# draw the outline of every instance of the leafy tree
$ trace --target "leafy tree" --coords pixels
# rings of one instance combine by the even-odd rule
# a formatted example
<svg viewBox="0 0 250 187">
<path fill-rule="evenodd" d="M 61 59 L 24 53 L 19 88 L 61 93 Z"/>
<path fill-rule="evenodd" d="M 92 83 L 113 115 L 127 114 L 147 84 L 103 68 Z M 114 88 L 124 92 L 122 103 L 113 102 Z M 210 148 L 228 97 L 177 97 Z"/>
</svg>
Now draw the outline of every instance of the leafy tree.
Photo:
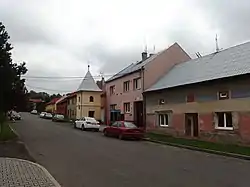
<svg viewBox="0 0 250 187">
<path fill-rule="evenodd" d="M 6 30 L 4 25 L 0 21 L 0 107 L 1 123 L 5 119 L 7 111 L 13 108 L 14 107 L 20 107 L 20 105 L 25 105 L 25 94 L 26 96 L 25 80 L 20 77 L 25 74 L 27 71 L 27 69 L 24 62 L 20 64 L 14 63 L 12 61 L 11 54 L 11 50 L 13 49 L 10 43 L 9 42 L 9 38 L 10 38 Z"/>
</svg>

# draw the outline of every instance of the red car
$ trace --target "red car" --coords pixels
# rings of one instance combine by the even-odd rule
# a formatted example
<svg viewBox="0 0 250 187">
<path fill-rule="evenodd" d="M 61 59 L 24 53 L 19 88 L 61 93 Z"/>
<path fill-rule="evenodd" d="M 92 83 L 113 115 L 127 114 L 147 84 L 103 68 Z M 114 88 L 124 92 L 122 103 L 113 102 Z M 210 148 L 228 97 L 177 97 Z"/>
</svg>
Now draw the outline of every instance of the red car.
<svg viewBox="0 0 250 187">
<path fill-rule="evenodd" d="M 142 128 L 138 128 L 136 125 L 131 122 L 123 121 L 117 121 L 112 124 L 111 125 L 104 128 L 103 132 L 105 136 L 115 136 L 120 138 L 118 139 L 129 138 L 142 139 L 144 136 L 144 131 Z"/>
</svg>

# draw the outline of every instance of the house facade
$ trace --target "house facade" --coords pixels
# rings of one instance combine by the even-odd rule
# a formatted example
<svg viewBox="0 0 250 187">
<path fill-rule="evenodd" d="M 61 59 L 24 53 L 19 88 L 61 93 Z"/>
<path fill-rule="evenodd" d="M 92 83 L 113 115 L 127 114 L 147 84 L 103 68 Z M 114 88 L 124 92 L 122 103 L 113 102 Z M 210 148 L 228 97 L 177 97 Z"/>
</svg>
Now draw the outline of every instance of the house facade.
<svg viewBox="0 0 250 187">
<path fill-rule="evenodd" d="M 250 43 L 240 45 L 209 55 L 196 59 L 185 62 L 176 66 L 143 94 L 146 102 L 146 116 L 147 130 L 170 134 L 175 136 L 192 137 L 199 138 L 210 141 L 218 141 L 232 143 L 250 143 L 250 87 L 249 83 L 250 75 L 250 65 L 249 61 L 250 57 Z"/>
<path fill-rule="evenodd" d="M 112 121 L 121 120 L 132 121 L 138 126 L 144 126 L 144 108 L 143 97 L 142 95 L 143 91 L 151 86 L 176 64 L 189 60 L 190 58 L 186 52 L 176 43 L 164 50 L 156 54 L 151 54 L 149 55 L 145 52 L 142 53 L 142 61 L 130 65 L 106 81 L 106 113 L 107 123 L 111 123 Z"/>
<path fill-rule="evenodd" d="M 101 97 L 102 91 L 97 85 L 94 79 L 89 70 L 89 65 L 88 67 L 88 71 L 85 76 L 76 92 L 76 118 L 79 119 L 83 117 L 93 117 L 98 120 L 101 120 Z"/>
<path fill-rule="evenodd" d="M 67 116 L 67 97 L 66 95 L 62 97 L 55 103 L 55 113 L 57 114 L 61 114 L 65 116 L 66 118 Z"/>
<path fill-rule="evenodd" d="M 68 95 L 67 98 L 67 115 L 69 119 L 71 119 L 75 120 L 76 118 L 76 107 L 77 99 L 76 95 L 77 95 L 76 93 L 72 93 Z"/>
<path fill-rule="evenodd" d="M 47 103 L 45 107 L 45 111 L 48 112 L 55 113 L 56 109 L 55 103 L 61 98 L 56 98 L 52 99 L 49 103 Z"/>
</svg>

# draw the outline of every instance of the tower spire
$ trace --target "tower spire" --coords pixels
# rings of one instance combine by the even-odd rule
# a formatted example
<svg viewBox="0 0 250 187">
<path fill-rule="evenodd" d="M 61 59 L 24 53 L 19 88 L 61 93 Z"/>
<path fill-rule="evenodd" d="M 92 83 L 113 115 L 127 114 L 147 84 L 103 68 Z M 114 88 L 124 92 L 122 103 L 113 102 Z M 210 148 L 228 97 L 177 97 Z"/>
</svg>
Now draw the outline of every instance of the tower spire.
<svg viewBox="0 0 250 187">
<path fill-rule="evenodd" d="M 88 72 L 90 68 L 90 65 L 88 65 Z"/>
</svg>

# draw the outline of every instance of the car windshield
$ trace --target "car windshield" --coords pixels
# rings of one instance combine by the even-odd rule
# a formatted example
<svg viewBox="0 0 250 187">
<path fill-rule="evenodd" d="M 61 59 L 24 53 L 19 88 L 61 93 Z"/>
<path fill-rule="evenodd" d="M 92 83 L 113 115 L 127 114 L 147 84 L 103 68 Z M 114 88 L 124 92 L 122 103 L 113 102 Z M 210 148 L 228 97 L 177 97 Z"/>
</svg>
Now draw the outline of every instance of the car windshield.
<svg viewBox="0 0 250 187">
<path fill-rule="evenodd" d="M 124 122 L 125 127 L 130 128 L 137 128 L 137 126 L 131 122 Z"/>
</svg>

